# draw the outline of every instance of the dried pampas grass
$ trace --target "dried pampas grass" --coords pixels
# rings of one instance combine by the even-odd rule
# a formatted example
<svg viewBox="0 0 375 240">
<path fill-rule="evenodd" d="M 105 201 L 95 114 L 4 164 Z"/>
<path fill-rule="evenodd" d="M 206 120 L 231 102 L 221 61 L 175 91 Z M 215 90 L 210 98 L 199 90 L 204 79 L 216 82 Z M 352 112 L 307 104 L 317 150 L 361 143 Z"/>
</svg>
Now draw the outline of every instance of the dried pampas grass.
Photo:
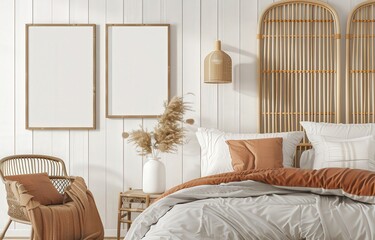
<svg viewBox="0 0 375 240">
<path fill-rule="evenodd" d="M 145 155 L 150 154 L 152 153 L 151 142 L 151 133 L 148 132 L 142 128 L 141 130 L 135 130 L 131 132 L 129 137 L 129 142 L 133 142 L 134 144 L 138 146 L 139 149 L 137 150 L 140 155 Z"/>
<path fill-rule="evenodd" d="M 169 103 L 164 103 L 165 111 L 158 120 L 158 123 L 155 128 L 153 132 L 149 132 L 144 129 L 136 130 L 130 133 L 130 137 L 129 142 L 136 144 L 138 148 L 138 153 L 141 155 L 146 155 L 151 154 L 155 157 L 157 157 L 157 151 L 163 152 L 170 153 L 177 151 L 177 146 L 183 143 L 184 133 L 184 129 L 182 123 L 184 115 L 186 111 L 191 110 L 187 103 L 183 102 L 182 97 L 174 96 Z"/>
</svg>

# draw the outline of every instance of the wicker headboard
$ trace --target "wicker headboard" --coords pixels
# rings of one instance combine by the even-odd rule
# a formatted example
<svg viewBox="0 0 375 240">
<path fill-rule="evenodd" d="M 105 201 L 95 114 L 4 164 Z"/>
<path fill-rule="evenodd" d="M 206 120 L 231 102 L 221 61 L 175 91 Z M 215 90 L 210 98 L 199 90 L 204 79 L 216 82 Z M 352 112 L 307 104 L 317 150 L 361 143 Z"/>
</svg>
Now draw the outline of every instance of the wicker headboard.
<svg viewBox="0 0 375 240">
<path fill-rule="evenodd" d="M 346 123 L 364 123 L 375 122 L 375 48 L 375 1 L 366 1 L 355 7 L 349 16 L 347 23 L 346 56 Z"/>
<path fill-rule="evenodd" d="M 282 132 L 302 130 L 299 122 L 304 120 L 308 121 L 339 122 L 340 114 L 339 102 L 340 96 L 339 90 L 340 70 L 340 34 L 338 17 L 334 9 L 324 2 L 311 0 L 283 0 L 273 4 L 260 16 L 258 33 L 259 45 L 259 85 L 260 105 L 259 132 Z M 297 149 L 296 165 L 298 166 L 298 160 L 302 151 L 311 147 L 306 137 Z"/>
</svg>

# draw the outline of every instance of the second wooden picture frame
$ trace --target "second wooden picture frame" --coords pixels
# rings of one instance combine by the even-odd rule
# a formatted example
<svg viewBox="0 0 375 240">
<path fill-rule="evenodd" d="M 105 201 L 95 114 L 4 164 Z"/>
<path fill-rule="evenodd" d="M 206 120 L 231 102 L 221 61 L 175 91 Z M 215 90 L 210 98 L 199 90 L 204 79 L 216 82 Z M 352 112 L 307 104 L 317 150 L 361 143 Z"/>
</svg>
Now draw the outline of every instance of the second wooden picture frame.
<svg viewBox="0 0 375 240">
<path fill-rule="evenodd" d="M 163 102 L 169 100 L 170 90 L 170 45 L 169 41 L 170 37 L 170 24 L 106 24 L 106 117 L 111 118 L 156 118 L 163 110 Z"/>
</svg>

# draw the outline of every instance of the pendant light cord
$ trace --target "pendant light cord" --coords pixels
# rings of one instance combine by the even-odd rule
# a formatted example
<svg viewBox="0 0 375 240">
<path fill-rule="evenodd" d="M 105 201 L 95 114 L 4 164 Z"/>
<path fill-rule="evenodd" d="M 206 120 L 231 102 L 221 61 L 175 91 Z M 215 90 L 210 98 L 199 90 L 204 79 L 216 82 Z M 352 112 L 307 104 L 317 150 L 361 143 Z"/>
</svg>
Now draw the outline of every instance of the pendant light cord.
<svg viewBox="0 0 375 240">
<path fill-rule="evenodd" d="M 217 12 L 217 39 L 215 40 L 219 40 L 219 0 L 215 1 L 217 2 L 216 6 L 217 10 L 216 8 Z"/>
</svg>

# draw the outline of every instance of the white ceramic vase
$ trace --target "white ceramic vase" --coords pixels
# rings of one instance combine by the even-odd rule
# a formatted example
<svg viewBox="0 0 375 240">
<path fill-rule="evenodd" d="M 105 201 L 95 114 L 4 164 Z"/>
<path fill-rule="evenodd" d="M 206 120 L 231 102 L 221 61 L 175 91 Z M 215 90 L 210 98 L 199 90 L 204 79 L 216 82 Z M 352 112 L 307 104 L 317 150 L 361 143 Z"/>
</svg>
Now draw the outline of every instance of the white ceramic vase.
<svg viewBox="0 0 375 240">
<path fill-rule="evenodd" d="M 143 169 L 143 192 L 148 193 L 163 193 L 165 190 L 165 178 L 166 180 L 165 168 L 164 164 L 157 158 L 152 157 L 148 157 L 148 161 L 144 164 Z"/>
</svg>

